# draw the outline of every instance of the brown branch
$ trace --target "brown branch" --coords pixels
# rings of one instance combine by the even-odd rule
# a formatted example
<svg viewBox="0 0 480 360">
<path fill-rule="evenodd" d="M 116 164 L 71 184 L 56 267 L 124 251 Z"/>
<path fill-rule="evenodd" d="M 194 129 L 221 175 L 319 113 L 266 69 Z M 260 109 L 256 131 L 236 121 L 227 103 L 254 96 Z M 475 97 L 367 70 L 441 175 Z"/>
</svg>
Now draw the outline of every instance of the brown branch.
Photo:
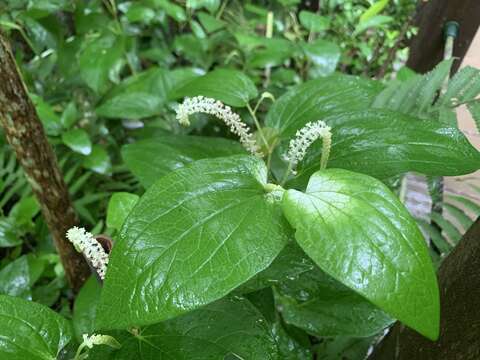
<svg viewBox="0 0 480 360">
<path fill-rule="evenodd" d="M 3 127 L 7 140 L 12 147 L 41 206 L 42 212 L 65 270 L 66 276 L 74 292 L 78 291 L 90 273 L 88 266 L 82 257 L 65 238 L 66 231 L 77 223 L 77 218 L 68 194 L 67 189 L 57 163 L 56 157 L 47 139 L 40 121 L 15 62 L 14 57 L 5 36 L 0 31 L 0 122 Z"/>
</svg>

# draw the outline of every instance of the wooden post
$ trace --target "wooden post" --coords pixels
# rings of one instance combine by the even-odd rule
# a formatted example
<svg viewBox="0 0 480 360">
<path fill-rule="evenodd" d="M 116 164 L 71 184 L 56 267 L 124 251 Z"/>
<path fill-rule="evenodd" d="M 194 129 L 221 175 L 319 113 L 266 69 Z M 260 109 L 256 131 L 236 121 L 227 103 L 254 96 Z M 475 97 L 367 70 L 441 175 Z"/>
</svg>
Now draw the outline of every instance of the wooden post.
<svg viewBox="0 0 480 360">
<path fill-rule="evenodd" d="M 76 252 L 71 243 L 66 240 L 65 235 L 67 230 L 77 224 L 77 218 L 69 197 L 68 191 L 58 166 L 55 154 L 47 139 L 33 104 L 29 97 L 24 83 L 17 67 L 10 47 L 4 35 L 0 31 L 0 121 L 3 127 L 7 140 L 15 152 L 16 156 L 23 168 L 26 176 L 41 206 L 43 216 L 48 226 L 65 271 L 67 279 L 74 291 L 78 291 L 90 273 L 89 269 L 82 255 Z"/>
<path fill-rule="evenodd" d="M 451 360 L 455 359 L 462 360 L 480 360 L 480 313 L 479 309 L 480 301 L 480 217 L 463 237 L 459 244 L 443 262 L 438 273 L 440 291 L 441 311 L 440 338 L 435 342 L 431 341 L 398 323 L 394 326 L 388 334 L 375 349 L 369 360 Z"/>
<path fill-rule="evenodd" d="M 419 29 L 418 35 L 412 39 L 410 46 L 410 55 L 406 65 L 417 72 L 424 73 L 433 69 L 443 58 L 444 44 L 444 25 L 449 21 L 455 21 L 459 23 L 460 28 L 458 38 L 455 39 L 455 43 L 453 51 L 453 56 L 460 59 L 454 62 L 452 69 L 452 73 L 456 72 L 470 45 L 480 25 L 480 0 L 420 0 L 423 4 L 415 20 L 415 24 Z"/>
</svg>

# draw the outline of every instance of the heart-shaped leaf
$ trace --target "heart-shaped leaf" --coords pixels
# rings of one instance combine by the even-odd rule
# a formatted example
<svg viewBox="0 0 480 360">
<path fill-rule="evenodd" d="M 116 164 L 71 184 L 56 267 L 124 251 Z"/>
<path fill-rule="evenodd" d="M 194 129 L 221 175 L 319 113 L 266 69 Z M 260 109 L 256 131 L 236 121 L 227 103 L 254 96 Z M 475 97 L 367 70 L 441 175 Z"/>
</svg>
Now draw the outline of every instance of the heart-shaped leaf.
<svg viewBox="0 0 480 360">
<path fill-rule="evenodd" d="M 17 360 L 36 360 L 57 359 L 57 355 L 72 338 L 72 334 L 70 325 L 68 321 L 50 309 L 40 304 L 14 297 L 0 295 L 0 356 L 2 359 Z"/>
<path fill-rule="evenodd" d="M 126 165 L 139 180 L 142 185 L 147 188 L 164 175 L 189 163 L 201 159 L 227 156 L 246 152 L 238 142 L 227 139 L 193 136 L 169 135 L 167 136 L 161 136 L 146 140 L 126 145 L 122 149 L 122 156 Z"/>
<path fill-rule="evenodd" d="M 394 194 L 378 180 L 369 176 L 340 169 L 328 169 L 312 174 L 305 193 L 294 190 L 286 191 L 283 198 L 283 206 L 284 212 L 291 225 L 296 229 L 295 237 L 302 248 L 315 262 L 320 268 L 337 280 L 359 293 L 386 312 L 428 337 L 436 340 L 439 329 L 439 295 L 435 273 L 422 236 L 415 222 Z"/>
<path fill-rule="evenodd" d="M 139 201 L 124 223 L 119 239 L 113 249 L 105 281 L 97 320 L 101 328 L 124 328 L 128 326 L 150 324 L 177 316 L 219 299 L 267 267 L 282 249 L 286 242 L 287 225 L 274 199 L 264 191 L 267 175 L 266 165 L 253 156 L 239 155 L 226 158 L 200 160 L 184 168 L 175 171 L 163 177 L 149 188 Z"/>
</svg>

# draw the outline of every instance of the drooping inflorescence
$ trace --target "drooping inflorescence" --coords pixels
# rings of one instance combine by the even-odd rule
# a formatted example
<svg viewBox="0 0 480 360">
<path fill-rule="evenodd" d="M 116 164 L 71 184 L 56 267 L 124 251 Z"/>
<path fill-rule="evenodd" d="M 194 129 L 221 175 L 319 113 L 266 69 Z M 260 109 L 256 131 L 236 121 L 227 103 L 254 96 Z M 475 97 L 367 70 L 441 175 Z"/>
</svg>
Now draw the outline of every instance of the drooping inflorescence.
<svg viewBox="0 0 480 360">
<path fill-rule="evenodd" d="M 105 276 L 109 259 L 108 255 L 99 242 L 95 239 L 91 233 L 87 232 L 84 228 L 80 228 L 75 226 L 67 231 L 67 237 L 69 241 L 73 243 L 74 246 L 77 251 L 82 252 L 96 270 L 100 278 L 103 280 Z"/>
<path fill-rule="evenodd" d="M 223 121 L 229 128 L 231 132 L 239 136 L 241 143 L 248 151 L 254 155 L 261 157 L 262 155 L 253 135 L 250 131 L 250 128 L 242 120 L 238 114 L 234 113 L 230 107 L 215 99 L 202 96 L 198 96 L 191 98 L 185 98 L 182 104 L 180 104 L 176 111 L 176 117 L 180 124 L 187 126 L 190 124 L 189 120 L 189 116 L 196 113 L 203 113 L 215 116 Z"/>
<path fill-rule="evenodd" d="M 302 128 L 296 132 L 296 136 L 289 142 L 289 149 L 285 157 L 287 161 L 290 161 L 292 168 L 295 168 L 298 163 L 303 159 L 308 149 L 317 139 L 322 138 L 322 146 L 321 169 L 325 168 L 329 156 L 331 144 L 331 128 L 322 121 L 321 120 L 314 122 L 309 122 Z"/>
</svg>

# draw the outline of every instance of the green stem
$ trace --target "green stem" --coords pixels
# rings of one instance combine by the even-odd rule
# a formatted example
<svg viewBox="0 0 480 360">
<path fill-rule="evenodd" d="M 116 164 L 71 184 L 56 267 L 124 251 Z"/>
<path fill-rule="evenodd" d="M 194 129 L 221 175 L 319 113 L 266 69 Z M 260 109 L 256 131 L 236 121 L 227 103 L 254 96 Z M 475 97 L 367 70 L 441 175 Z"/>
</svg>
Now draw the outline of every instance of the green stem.
<svg viewBox="0 0 480 360">
<path fill-rule="evenodd" d="M 288 166 L 280 183 L 280 186 L 283 186 L 287 180 L 290 173 L 292 169 L 293 164 L 292 160 L 290 160 Z"/>
<path fill-rule="evenodd" d="M 246 106 L 253 119 L 257 129 L 264 144 L 267 149 L 268 153 L 270 153 L 270 147 L 257 118 L 255 112 L 247 102 Z"/>
<path fill-rule="evenodd" d="M 85 343 L 82 343 L 78 348 L 76 353 L 73 359 L 74 360 L 79 360 L 81 359 L 80 354 L 81 356 L 81 353 L 85 347 Z"/>
</svg>

